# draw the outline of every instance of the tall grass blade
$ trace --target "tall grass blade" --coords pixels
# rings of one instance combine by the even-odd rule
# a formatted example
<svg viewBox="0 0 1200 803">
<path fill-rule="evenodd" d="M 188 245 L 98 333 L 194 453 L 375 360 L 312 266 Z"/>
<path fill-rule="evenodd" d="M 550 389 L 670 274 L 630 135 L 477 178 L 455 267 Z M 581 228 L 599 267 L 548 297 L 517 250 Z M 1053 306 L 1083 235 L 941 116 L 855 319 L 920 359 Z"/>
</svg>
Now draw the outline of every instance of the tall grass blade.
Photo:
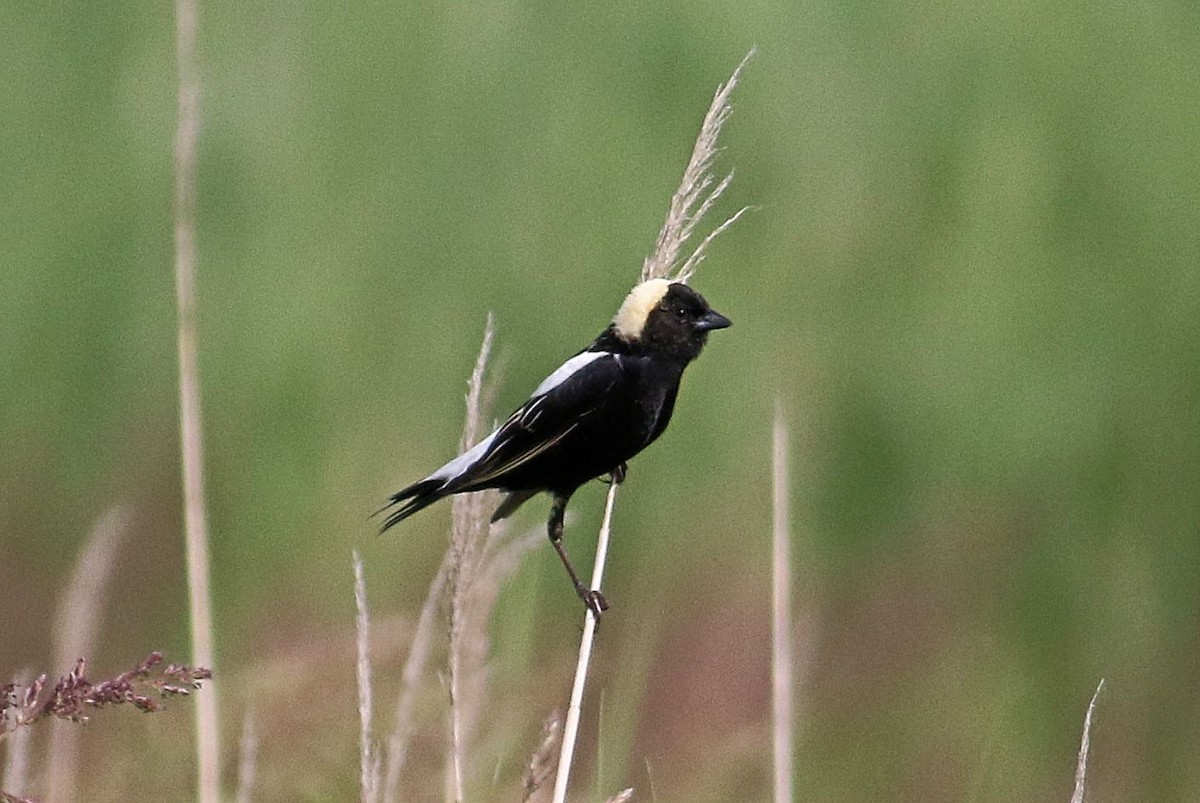
<svg viewBox="0 0 1200 803">
<path fill-rule="evenodd" d="M 90 532 L 78 558 L 72 578 L 60 602 L 53 633 L 54 653 L 53 664 L 57 669 L 75 666 L 78 660 L 93 653 L 98 640 L 101 626 L 100 616 L 103 609 L 106 590 L 116 565 L 120 546 L 130 528 L 131 516 L 127 508 L 115 505 L 104 513 Z M 47 762 L 46 797 L 50 802 L 77 800 L 76 785 L 80 731 L 75 723 L 56 719 L 51 724 L 47 755 L 54 758 Z"/>
<path fill-rule="evenodd" d="M 1093 716 L 1098 698 L 1106 682 L 1101 679 L 1091 699 L 1086 711 L 1075 775 L 1075 784 L 1070 803 L 1085 803 L 1087 764 L 1090 748 L 1090 738 Z"/>
<path fill-rule="evenodd" d="M 359 553 L 356 548 L 352 553 L 354 576 L 354 590 L 356 610 L 356 671 L 360 725 L 360 795 L 362 803 L 375 803 L 378 793 L 376 751 L 372 737 L 373 719 L 373 694 L 370 657 L 370 626 L 363 563 Z"/>
<path fill-rule="evenodd" d="M 772 568 L 772 682 L 773 786 L 775 803 L 790 803 L 792 799 L 792 770 L 793 690 L 794 686 L 791 605 L 791 576 L 790 557 L 791 535 L 789 496 L 788 430 L 783 418 L 782 405 L 777 401 L 773 429 L 772 485 L 773 489 Z"/>
<path fill-rule="evenodd" d="M 199 124 L 199 85 L 196 49 L 198 22 L 198 0 L 176 0 L 176 55 L 178 76 L 177 126 L 174 144 L 175 195 L 174 210 L 175 277 L 177 308 L 181 445 L 187 570 L 193 665 L 215 670 L 209 572 L 209 547 L 203 489 L 203 457 L 195 311 L 197 259 L 196 248 L 196 171 Z M 199 803 L 219 803 L 219 728 L 215 680 L 198 698 L 196 705 L 197 787 Z"/>
<path fill-rule="evenodd" d="M 235 799 L 236 803 L 251 803 L 257 766 L 258 739 L 257 728 L 253 709 L 248 709 L 243 720 L 243 728 L 239 748 L 238 781 Z"/>
</svg>

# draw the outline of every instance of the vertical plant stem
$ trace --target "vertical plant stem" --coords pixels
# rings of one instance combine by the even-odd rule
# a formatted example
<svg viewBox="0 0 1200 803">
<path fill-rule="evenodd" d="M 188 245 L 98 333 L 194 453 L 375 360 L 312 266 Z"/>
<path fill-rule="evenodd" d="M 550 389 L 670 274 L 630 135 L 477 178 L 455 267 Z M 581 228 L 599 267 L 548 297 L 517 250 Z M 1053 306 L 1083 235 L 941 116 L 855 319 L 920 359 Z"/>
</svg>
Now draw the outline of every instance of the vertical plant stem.
<svg viewBox="0 0 1200 803">
<path fill-rule="evenodd" d="M 788 431 L 783 419 L 782 405 L 777 402 L 773 430 L 773 478 L 772 643 L 772 694 L 774 798 L 775 803 L 791 803 L 792 795 L 793 656 L 792 651 L 789 484 L 788 448 Z"/>
<path fill-rule="evenodd" d="M 174 144 L 175 189 L 174 204 L 175 275 L 178 321 L 178 341 L 181 443 L 186 551 L 193 664 L 215 670 L 212 629 L 207 528 L 203 492 L 203 462 L 195 315 L 196 235 L 196 148 L 199 126 L 199 89 L 196 60 L 198 0 L 176 0 L 176 50 L 178 77 L 177 129 Z M 196 702 L 197 784 L 200 803 L 217 803 L 219 795 L 219 743 L 216 683 L 211 681 Z"/>
<path fill-rule="evenodd" d="M 100 631 L 100 618 L 108 586 L 117 563 L 119 548 L 130 526 L 131 516 L 127 509 L 119 505 L 111 508 L 100 518 L 88 536 L 78 558 L 72 578 L 60 602 L 53 633 L 55 671 L 63 671 L 94 651 Z M 56 719 L 51 725 L 47 755 L 55 757 L 46 764 L 46 798 L 51 801 L 71 801 L 77 798 L 76 786 L 80 733 L 76 723 Z"/>
<path fill-rule="evenodd" d="M 1075 784 L 1070 803 L 1085 803 L 1087 764 L 1090 747 L 1090 736 L 1093 716 L 1098 698 L 1106 682 L 1101 679 L 1091 699 L 1086 711 L 1075 776 Z"/>
<path fill-rule="evenodd" d="M 452 553 L 448 551 L 430 587 L 421 611 L 402 674 L 402 690 L 397 706 L 393 730 L 388 740 L 383 797 L 384 803 L 396 803 L 400 773 L 406 761 L 408 744 L 414 728 L 414 718 L 419 684 L 432 647 L 435 619 L 448 577 Z"/>
<path fill-rule="evenodd" d="M 456 592 L 455 598 L 450 600 L 450 656 L 449 660 L 450 722 L 450 766 L 449 770 L 450 790 L 450 799 L 456 803 L 463 803 L 463 792 L 462 767 L 467 758 L 463 754 L 461 647 L 456 638 L 456 630 L 462 630 L 462 607 L 460 598 Z"/>
<path fill-rule="evenodd" d="M 482 588 L 480 568 L 489 533 L 491 500 L 486 492 L 456 495 L 452 504 L 452 520 L 447 579 L 449 606 L 448 680 L 451 749 L 448 758 L 454 800 L 459 803 L 465 802 L 466 766 L 472 732 L 478 720 L 483 694 L 478 682 L 484 677 L 487 648 L 486 628 L 487 614 L 473 609 L 480 601 L 478 594 Z M 479 354 L 468 383 L 464 425 L 460 446 L 465 451 L 476 444 L 485 418 L 483 407 L 485 378 L 494 338 L 494 318 L 489 311 Z"/>
<path fill-rule="evenodd" d="M 569 781 L 569 777 L 581 714 L 583 695 L 596 626 L 596 616 L 589 606 L 585 614 L 585 620 L 574 681 L 566 717 L 552 803 L 565 803 Z M 609 486 L 603 518 L 597 544 L 597 548 L 590 588 L 597 591 L 601 587 L 610 534 L 612 515 L 618 483 L 614 480 Z"/>
<path fill-rule="evenodd" d="M 449 778 L 451 782 L 452 800 L 456 803 L 464 803 L 464 766 L 465 760 L 464 749 L 461 657 L 462 649 L 460 633 L 463 626 L 462 596 L 457 585 L 461 580 L 461 571 L 457 568 L 452 574 L 452 583 L 455 587 L 450 604 L 450 640 L 448 662 L 448 680 L 450 728 L 450 758 Z"/>
<path fill-rule="evenodd" d="M 5 758 L 3 769 L 0 773 L 0 788 L 13 795 L 20 796 L 26 793 L 29 766 L 30 744 L 33 729 L 24 726 L 5 732 L 4 744 Z M 13 676 L 12 681 L 15 685 L 26 686 L 34 679 L 34 672 L 27 668 L 20 671 Z"/>
<path fill-rule="evenodd" d="M 360 790 L 362 803 L 375 803 L 377 792 L 374 750 L 372 739 L 373 701 L 370 656 L 370 630 L 365 581 L 362 559 L 358 551 L 353 549 L 352 556 L 355 583 L 354 587 L 356 610 L 357 683 L 360 720 Z"/>
<path fill-rule="evenodd" d="M 248 709 L 244 718 L 239 754 L 238 773 L 238 782 L 235 799 L 236 803 L 251 803 L 256 772 L 258 741 L 254 710 Z"/>
</svg>

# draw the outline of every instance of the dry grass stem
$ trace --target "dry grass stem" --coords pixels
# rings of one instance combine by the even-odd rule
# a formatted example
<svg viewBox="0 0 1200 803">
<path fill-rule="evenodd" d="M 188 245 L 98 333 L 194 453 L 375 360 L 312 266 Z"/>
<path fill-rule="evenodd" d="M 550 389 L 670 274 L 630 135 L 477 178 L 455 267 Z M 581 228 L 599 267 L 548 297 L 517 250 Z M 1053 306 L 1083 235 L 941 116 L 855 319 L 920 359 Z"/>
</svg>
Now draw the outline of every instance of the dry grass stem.
<svg viewBox="0 0 1200 803">
<path fill-rule="evenodd" d="M 258 738 L 254 713 L 253 709 L 248 709 L 245 715 L 239 749 L 238 780 L 235 799 L 236 803 L 251 803 L 257 764 Z"/>
<path fill-rule="evenodd" d="M 448 575 L 449 609 L 448 687 L 450 706 L 450 736 L 449 773 L 454 801 L 465 801 L 465 772 L 470 740 L 482 703 L 487 648 L 486 621 L 479 627 L 472 598 L 490 527 L 490 512 L 494 509 L 497 494 L 493 491 L 456 495 L 452 500 L 451 559 Z M 475 444 L 484 428 L 486 414 L 481 408 L 485 377 L 494 337 L 494 320 L 489 312 L 480 351 L 468 384 L 465 421 L 459 451 L 465 451 Z"/>
<path fill-rule="evenodd" d="M 547 717 L 542 726 L 542 738 L 537 748 L 531 755 L 525 775 L 523 803 L 532 803 L 542 797 L 539 793 L 543 790 L 553 771 L 553 755 L 561 737 L 563 721 L 561 712 L 555 709 Z"/>
<path fill-rule="evenodd" d="M 32 731 L 22 728 L 14 732 L 5 741 L 5 764 L 3 773 L 0 777 L 0 789 L 13 790 L 8 794 L 15 795 L 22 795 L 26 788 L 28 772 L 29 748 Z"/>
<path fill-rule="evenodd" d="M 377 800 L 379 767 L 377 752 L 372 737 L 373 703 L 370 657 L 370 629 L 364 573 L 361 557 L 357 550 L 352 550 L 352 556 L 355 584 L 357 665 L 356 669 L 360 723 L 360 790 L 362 803 L 373 803 Z"/>
<path fill-rule="evenodd" d="M 53 665 L 57 667 L 73 666 L 83 656 L 94 653 L 100 630 L 100 614 L 103 609 L 107 587 L 114 570 L 120 546 L 130 527 L 131 513 L 123 506 L 113 506 L 102 515 L 87 537 L 77 560 L 72 578 L 59 604 L 53 634 L 54 652 Z M 55 759 L 47 763 L 46 794 L 50 800 L 76 800 L 76 779 L 80 733 L 71 723 L 55 721 L 52 725 L 47 753 Z"/>
<path fill-rule="evenodd" d="M 591 608 L 587 606 L 574 681 L 566 718 L 555 783 L 553 799 L 554 803 L 565 803 L 569 781 L 569 777 L 581 714 L 583 696 L 596 627 L 596 617 Z M 618 484 L 614 481 L 609 486 L 597 547 L 590 588 L 596 590 L 601 588 L 611 528 L 611 521 Z"/>
<path fill-rule="evenodd" d="M 468 389 L 465 399 L 466 410 L 462 435 L 460 439 L 460 450 L 465 451 L 478 442 L 482 428 L 485 424 L 487 411 L 483 407 L 482 402 L 487 392 L 485 379 L 494 341 L 494 317 L 490 311 L 486 319 L 484 332 L 479 353 L 468 382 Z"/>
<path fill-rule="evenodd" d="M 414 729 L 413 721 L 420 684 L 432 647 L 437 614 L 449 573 L 452 553 L 447 551 L 437 573 L 431 583 L 422 608 L 402 674 L 401 692 L 397 705 L 393 730 L 388 739 L 383 800 L 387 803 L 396 803 L 400 774 L 406 761 L 408 744 Z"/>
<path fill-rule="evenodd" d="M 633 798 L 634 790 L 633 788 L 628 788 L 607 799 L 606 803 L 627 803 Z"/>
<path fill-rule="evenodd" d="M 181 445 L 188 585 L 193 662 L 211 669 L 214 665 L 207 526 L 203 494 L 203 457 L 195 311 L 196 251 L 196 171 L 199 124 L 199 85 L 196 52 L 198 21 L 198 0 L 176 0 L 176 52 L 178 76 L 177 126 L 174 144 L 175 189 L 174 204 L 175 277 L 178 315 L 178 343 Z M 211 687 L 198 699 L 196 723 L 198 800 L 202 803 L 219 803 L 219 734 L 216 689 Z"/>
<path fill-rule="evenodd" d="M 791 535 L 789 496 L 788 431 L 782 414 L 782 404 L 777 402 L 773 430 L 773 472 L 772 648 L 773 785 L 775 803 L 790 803 L 792 799 L 793 652 L 792 643 L 790 550 Z"/>
<path fill-rule="evenodd" d="M 741 209 L 702 240 L 681 266 L 679 260 L 684 245 L 689 241 L 696 227 L 728 187 L 732 179 L 732 173 L 719 180 L 715 178 L 712 169 L 722 128 L 731 112 L 730 97 L 740 78 L 741 72 L 754 53 L 753 48 L 744 58 L 727 81 L 719 87 L 707 112 L 679 187 L 673 196 L 653 253 L 645 259 L 641 275 L 643 281 L 652 278 L 671 278 L 686 283 L 705 256 L 708 245 L 738 219 L 747 209 Z"/>
<path fill-rule="evenodd" d="M 384 803 L 397 803 L 400 774 L 406 762 L 408 745 L 414 730 L 414 717 L 422 680 L 432 649 L 438 610 L 444 598 L 454 552 L 448 550 L 427 592 L 402 673 L 401 692 L 396 709 L 393 730 L 388 739 L 383 797 Z M 545 541 L 545 531 L 539 526 L 518 538 L 506 539 L 495 537 L 505 528 L 492 526 L 479 576 L 472 584 L 471 615 L 467 618 L 485 627 L 499 590 L 517 569 L 524 556 Z"/>
<path fill-rule="evenodd" d="M 3 771 L 0 775 L 0 789 L 9 790 L 11 795 L 22 795 L 26 790 L 29 762 L 29 748 L 32 731 L 22 727 L 10 733 L 5 729 L 7 724 L 0 718 L 0 739 L 8 734 L 5 744 L 5 762 Z M 32 681 L 33 671 L 28 669 L 20 671 L 14 678 L 13 687 L 28 685 Z"/>
<path fill-rule="evenodd" d="M 1087 763 L 1090 747 L 1090 736 L 1093 716 L 1098 697 L 1105 685 L 1105 681 L 1101 679 L 1091 699 L 1086 711 L 1075 775 L 1075 784 L 1070 803 L 1084 803 L 1085 798 Z"/>
</svg>

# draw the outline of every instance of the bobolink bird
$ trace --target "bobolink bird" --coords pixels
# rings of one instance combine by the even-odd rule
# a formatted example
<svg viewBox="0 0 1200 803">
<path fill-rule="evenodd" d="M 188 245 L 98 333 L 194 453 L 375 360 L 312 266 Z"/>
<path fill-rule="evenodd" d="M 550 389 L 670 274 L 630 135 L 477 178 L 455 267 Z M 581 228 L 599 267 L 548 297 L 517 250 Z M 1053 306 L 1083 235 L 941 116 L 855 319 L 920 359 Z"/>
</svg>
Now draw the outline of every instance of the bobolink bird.
<svg viewBox="0 0 1200 803">
<path fill-rule="evenodd" d="M 611 323 L 593 342 L 549 375 L 503 424 L 474 446 L 423 479 L 393 494 L 380 512 L 393 508 L 382 525 L 384 531 L 445 496 L 494 488 L 508 493 L 492 517 L 493 522 L 507 517 L 537 492 L 548 491 L 553 497 L 547 533 L 578 594 L 597 616 L 609 606 L 601 593 L 582 584 L 562 545 L 564 509 L 573 493 L 588 480 L 609 474 L 615 483 L 624 480 L 626 462 L 661 435 L 670 420 L 684 368 L 701 353 L 710 331 L 731 326 L 730 320 L 711 308 L 702 296 L 684 283 L 657 278 L 642 282 L 628 294 Z"/>
</svg>

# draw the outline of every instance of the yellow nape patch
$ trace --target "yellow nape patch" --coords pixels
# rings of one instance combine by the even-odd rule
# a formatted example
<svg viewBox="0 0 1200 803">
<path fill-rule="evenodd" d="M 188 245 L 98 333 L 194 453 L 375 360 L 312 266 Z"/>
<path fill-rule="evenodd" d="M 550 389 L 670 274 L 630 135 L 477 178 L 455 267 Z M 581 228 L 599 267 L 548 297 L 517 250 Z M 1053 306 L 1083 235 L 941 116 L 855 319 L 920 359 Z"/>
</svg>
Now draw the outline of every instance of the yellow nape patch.
<svg viewBox="0 0 1200 803">
<path fill-rule="evenodd" d="M 634 287 L 624 300 L 613 320 L 616 334 L 627 341 L 639 340 L 649 315 L 667 292 L 671 284 L 669 280 L 661 278 L 654 278 L 646 281 Z"/>
</svg>

